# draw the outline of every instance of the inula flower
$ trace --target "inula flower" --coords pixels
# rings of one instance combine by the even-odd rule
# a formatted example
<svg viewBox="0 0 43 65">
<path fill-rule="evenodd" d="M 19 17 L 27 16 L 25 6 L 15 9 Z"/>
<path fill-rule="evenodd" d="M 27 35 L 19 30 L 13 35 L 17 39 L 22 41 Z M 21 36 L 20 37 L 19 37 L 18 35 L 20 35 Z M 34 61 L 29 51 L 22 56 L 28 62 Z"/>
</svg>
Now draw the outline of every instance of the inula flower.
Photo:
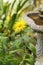
<svg viewBox="0 0 43 65">
<path fill-rule="evenodd" d="M 8 14 L 6 18 L 7 22 L 9 21 L 11 16 L 9 15 Z"/>
<path fill-rule="evenodd" d="M 23 19 L 21 20 L 20 20 L 14 24 L 13 29 L 16 33 L 18 33 L 22 31 L 26 28 L 26 23 Z"/>
</svg>

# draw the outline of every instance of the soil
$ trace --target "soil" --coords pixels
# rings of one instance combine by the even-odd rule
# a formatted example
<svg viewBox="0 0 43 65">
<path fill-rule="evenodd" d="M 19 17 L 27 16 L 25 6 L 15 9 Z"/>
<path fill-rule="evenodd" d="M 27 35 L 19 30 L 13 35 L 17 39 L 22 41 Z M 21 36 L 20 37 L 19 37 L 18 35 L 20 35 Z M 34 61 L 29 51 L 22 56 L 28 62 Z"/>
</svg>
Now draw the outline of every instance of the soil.
<svg viewBox="0 0 43 65">
<path fill-rule="evenodd" d="M 43 26 L 43 18 L 40 17 L 38 13 L 31 13 L 33 14 L 28 14 L 27 16 L 33 19 L 37 25 Z"/>
</svg>

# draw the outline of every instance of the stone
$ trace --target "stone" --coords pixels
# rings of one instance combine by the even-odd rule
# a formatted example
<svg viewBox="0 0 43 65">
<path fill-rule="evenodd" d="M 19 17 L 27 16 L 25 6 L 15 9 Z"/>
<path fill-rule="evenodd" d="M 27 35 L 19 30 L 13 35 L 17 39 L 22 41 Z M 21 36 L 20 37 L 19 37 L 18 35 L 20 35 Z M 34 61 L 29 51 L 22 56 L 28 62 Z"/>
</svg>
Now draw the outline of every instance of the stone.
<svg viewBox="0 0 43 65">
<path fill-rule="evenodd" d="M 38 16 L 40 20 L 37 20 L 36 21 L 37 17 L 37 13 L 38 14 L 40 13 L 36 12 L 29 12 L 27 13 L 23 16 L 24 21 L 25 19 L 26 21 L 26 22 L 37 34 L 37 44 L 36 45 L 37 57 L 41 57 L 40 58 L 42 57 L 43 59 L 43 25 L 39 25 L 34 22 L 38 22 L 39 24 L 39 21 L 40 21 L 41 24 L 41 22 L 42 20 L 42 22 L 43 24 L 43 20 L 40 19 L 40 17 Z M 31 15 L 32 17 L 28 17 Z M 32 16 L 36 17 L 36 18 L 32 18 L 34 17 Z"/>
</svg>

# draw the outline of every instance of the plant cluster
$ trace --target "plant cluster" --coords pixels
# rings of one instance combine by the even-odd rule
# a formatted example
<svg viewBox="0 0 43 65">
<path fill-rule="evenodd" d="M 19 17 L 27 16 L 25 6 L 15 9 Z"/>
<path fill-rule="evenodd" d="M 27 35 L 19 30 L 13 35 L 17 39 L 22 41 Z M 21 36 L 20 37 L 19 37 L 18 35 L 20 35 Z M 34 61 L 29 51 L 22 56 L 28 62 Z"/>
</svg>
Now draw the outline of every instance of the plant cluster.
<svg viewBox="0 0 43 65">
<path fill-rule="evenodd" d="M 13 3 L 8 3 L 10 2 L 3 3 L 3 0 L 0 0 L 0 5 L 1 3 L 0 7 L 1 5 L 0 10 L 0 65 L 28 65 L 26 64 L 34 65 L 35 63 L 36 54 L 36 50 L 33 44 L 32 43 L 34 39 L 31 37 L 32 33 L 29 37 L 28 34 L 28 32 L 32 32 L 33 34 L 33 30 L 31 30 L 23 19 L 19 18 L 21 13 L 25 8 L 29 6 L 30 5 L 27 5 L 25 4 L 30 2 L 30 0 L 14 0 Z"/>
</svg>

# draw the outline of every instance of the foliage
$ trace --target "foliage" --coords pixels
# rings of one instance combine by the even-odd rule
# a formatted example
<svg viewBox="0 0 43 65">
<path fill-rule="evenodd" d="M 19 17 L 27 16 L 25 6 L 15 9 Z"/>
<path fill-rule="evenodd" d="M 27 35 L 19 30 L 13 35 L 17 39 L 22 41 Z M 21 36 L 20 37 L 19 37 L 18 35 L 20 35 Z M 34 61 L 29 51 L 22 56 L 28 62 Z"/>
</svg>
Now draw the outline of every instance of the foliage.
<svg viewBox="0 0 43 65">
<path fill-rule="evenodd" d="M 4 1 L 0 0 L 1 3 L 2 1 L 3 4 L 2 9 L 0 8 L 1 15 L 0 16 L 0 65 L 26 65 L 27 63 L 31 65 L 34 65 L 36 56 L 36 50 L 34 46 L 30 40 L 33 39 L 31 40 L 35 40 L 30 36 L 32 35 L 28 36 L 28 32 L 32 32 L 33 34 L 33 30 L 30 29 L 26 23 L 25 25 L 25 21 L 23 21 L 20 17 L 20 21 L 19 18 L 21 13 L 24 9 L 30 5 L 27 6 L 26 3 L 30 1 L 28 0 L 22 0 L 24 1 L 20 0 L 14 0 L 13 3 L 8 3 L 10 2 L 3 3 L 3 2 Z M 16 27 L 18 31 L 16 33 L 15 31 Z M 21 26 L 19 27 L 20 29 L 20 30 L 19 32 L 18 27 L 19 25 Z M 20 24 L 19 24 L 21 21 L 23 22 Z M 14 25 L 18 25 L 17 27 Z"/>
</svg>

